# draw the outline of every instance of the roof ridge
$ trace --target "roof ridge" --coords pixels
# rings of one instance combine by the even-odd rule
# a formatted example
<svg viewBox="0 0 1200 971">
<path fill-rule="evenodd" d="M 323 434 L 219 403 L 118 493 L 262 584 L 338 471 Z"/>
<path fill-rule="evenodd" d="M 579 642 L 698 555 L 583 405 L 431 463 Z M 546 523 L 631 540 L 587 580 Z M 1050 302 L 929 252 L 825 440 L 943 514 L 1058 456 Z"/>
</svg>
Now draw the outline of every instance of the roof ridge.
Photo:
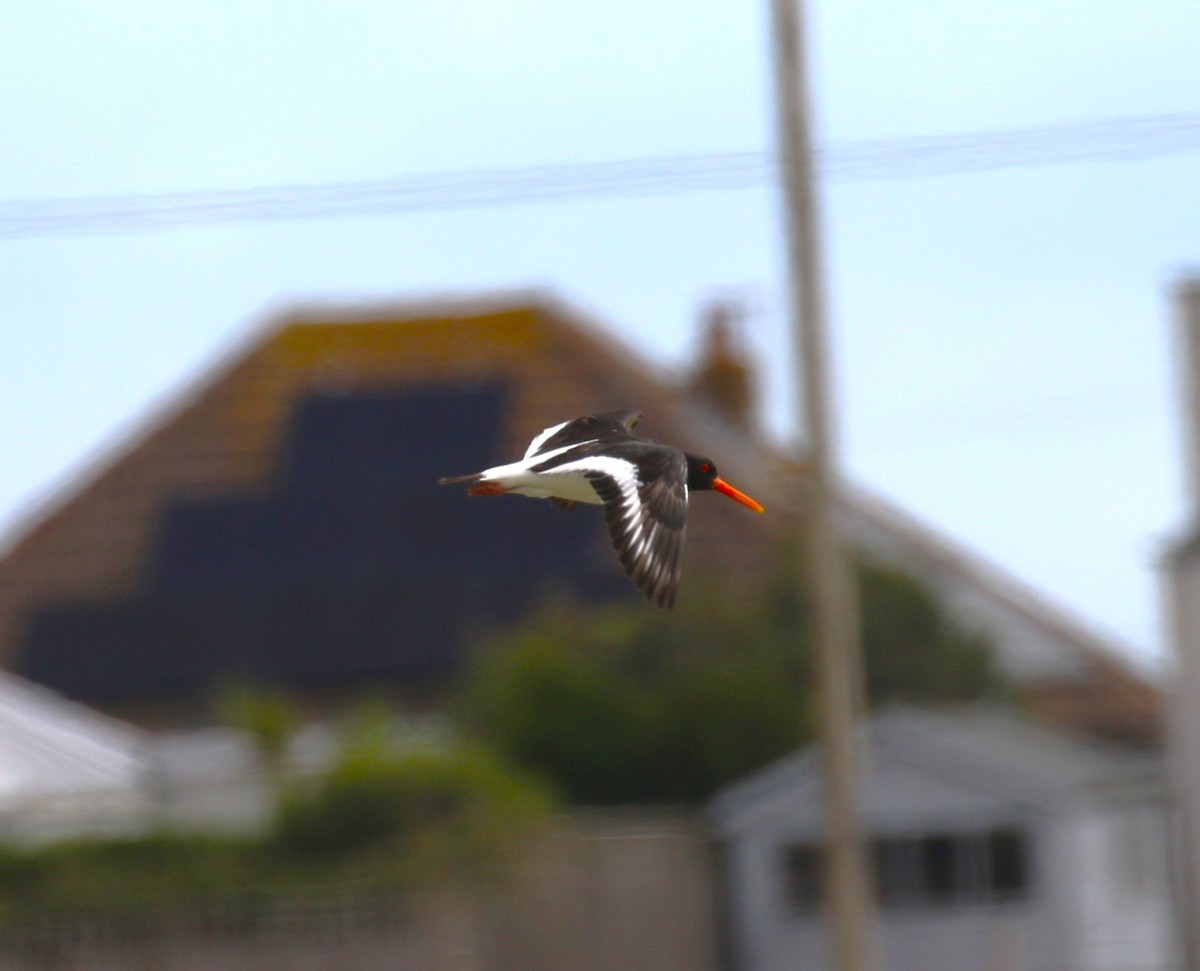
<svg viewBox="0 0 1200 971">
<path fill-rule="evenodd" d="M 861 485 L 842 480 L 837 491 L 844 503 L 882 526 L 899 532 L 937 564 L 983 586 L 998 599 L 1042 626 L 1051 628 L 1088 654 L 1117 667 L 1138 680 L 1154 686 L 1154 672 L 1149 666 L 1138 661 L 1132 648 L 1110 632 L 1102 631 L 1073 609 L 1042 592 L 1000 564 Z"/>
</svg>

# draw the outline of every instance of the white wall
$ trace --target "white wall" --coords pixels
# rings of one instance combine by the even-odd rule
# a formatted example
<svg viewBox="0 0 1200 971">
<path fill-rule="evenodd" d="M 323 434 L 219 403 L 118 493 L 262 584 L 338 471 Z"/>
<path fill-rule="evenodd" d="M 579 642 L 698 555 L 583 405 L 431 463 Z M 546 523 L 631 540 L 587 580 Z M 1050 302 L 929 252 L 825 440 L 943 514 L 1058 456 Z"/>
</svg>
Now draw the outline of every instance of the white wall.
<svg viewBox="0 0 1200 971">
<path fill-rule="evenodd" d="M 1167 816 L 1161 807 L 1132 805 L 1082 813 L 1066 837 L 1074 841 L 1077 859 L 1079 914 L 1079 937 L 1082 965 L 1092 971 L 1124 971 L 1128 969 L 1167 969 L 1177 967 L 1171 923 L 1173 903 L 1170 888 Z"/>
<path fill-rule="evenodd" d="M 976 786 L 945 772 L 935 757 L 928 766 L 912 764 L 912 759 L 882 758 L 873 773 L 866 817 L 872 836 L 914 836 L 1020 828 L 1029 836 L 1030 884 L 1026 896 L 1018 901 L 883 907 L 879 916 L 887 971 L 1174 971 L 1166 813 L 1155 791 L 1129 792 L 1121 804 L 1081 783 L 1069 792 L 1042 788 L 1009 798 L 1010 780 L 978 762 Z M 787 913 L 781 853 L 788 844 L 819 842 L 821 805 L 817 797 L 817 768 L 810 763 L 805 771 L 749 799 L 725 838 L 733 939 L 738 971 L 823 971 L 831 966 L 821 915 Z"/>
</svg>

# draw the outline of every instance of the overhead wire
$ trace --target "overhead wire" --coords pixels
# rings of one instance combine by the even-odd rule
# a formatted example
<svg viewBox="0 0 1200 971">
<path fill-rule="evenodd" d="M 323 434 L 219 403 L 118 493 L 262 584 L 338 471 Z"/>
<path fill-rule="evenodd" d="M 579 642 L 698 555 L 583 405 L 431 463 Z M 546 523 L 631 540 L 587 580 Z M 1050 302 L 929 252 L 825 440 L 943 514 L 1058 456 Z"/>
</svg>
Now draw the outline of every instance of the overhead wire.
<svg viewBox="0 0 1200 971">
<path fill-rule="evenodd" d="M 774 184 L 778 177 L 777 159 L 769 152 L 747 151 L 634 158 L 605 162 L 413 174 L 383 180 L 281 185 L 234 189 L 0 201 L 0 240 L 47 236 L 69 236 L 148 232 L 209 224 L 384 215 L 547 203 L 570 199 L 650 196 L 710 190 L 738 190 Z M 1106 119 L 1049 126 L 961 134 L 899 137 L 834 143 L 818 151 L 818 170 L 823 179 L 848 182 L 924 178 L 1008 168 L 1056 165 L 1085 161 L 1141 159 L 1200 149 L 1200 113 Z"/>
<path fill-rule="evenodd" d="M 998 437 L 1023 436 L 1031 433 L 1056 434 L 1066 429 L 1116 423 L 1141 422 L 1161 415 L 1166 407 L 1155 387 L 1141 383 L 1116 386 L 1084 388 L 1048 395 L 1022 398 L 1015 406 L 999 402 L 990 407 L 963 410 L 962 406 L 941 406 L 916 412 L 889 415 L 886 421 L 874 421 L 858 429 L 854 444 L 862 450 L 874 452 L 899 448 L 906 450 L 957 441 L 993 440 Z"/>
</svg>

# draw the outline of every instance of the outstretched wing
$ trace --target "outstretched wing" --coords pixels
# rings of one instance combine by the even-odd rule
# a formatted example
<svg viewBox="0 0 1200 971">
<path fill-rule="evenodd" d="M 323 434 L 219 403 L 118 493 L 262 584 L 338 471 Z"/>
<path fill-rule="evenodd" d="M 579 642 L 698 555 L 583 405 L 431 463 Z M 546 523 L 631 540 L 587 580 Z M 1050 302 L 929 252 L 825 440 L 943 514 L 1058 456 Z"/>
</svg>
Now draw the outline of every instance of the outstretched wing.
<svg viewBox="0 0 1200 971">
<path fill-rule="evenodd" d="M 581 417 L 546 428 L 532 440 L 524 456 L 525 461 L 561 448 L 583 444 L 587 442 L 630 437 L 633 428 L 642 417 L 642 412 L 635 410 L 620 410 L 600 413 Z"/>
<path fill-rule="evenodd" d="M 678 591 L 688 502 L 686 457 L 675 448 L 639 449 L 637 464 L 612 455 L 590 459 L 594 466 L 586 474 L 603 503 L 610 536 L 623 567 L 636 586 L 660 607 L 673 607 Z"/>
</svg>

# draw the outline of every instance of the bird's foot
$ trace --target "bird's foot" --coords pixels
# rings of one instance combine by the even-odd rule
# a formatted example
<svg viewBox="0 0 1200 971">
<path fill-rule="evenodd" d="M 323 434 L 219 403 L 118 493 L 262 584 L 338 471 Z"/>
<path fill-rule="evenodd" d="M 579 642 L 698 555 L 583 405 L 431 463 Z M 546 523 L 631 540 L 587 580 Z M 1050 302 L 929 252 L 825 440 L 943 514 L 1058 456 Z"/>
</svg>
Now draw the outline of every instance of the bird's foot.
<svg viewBox="0 0 1200 971">
<path fill-rule="evenodd" d="M 471 486 L 467 491 L 467 496 L 489 496 L 505 494 L 508 490 L 505 486 L 495 482 L 484 482 Z"/>
</svg>

